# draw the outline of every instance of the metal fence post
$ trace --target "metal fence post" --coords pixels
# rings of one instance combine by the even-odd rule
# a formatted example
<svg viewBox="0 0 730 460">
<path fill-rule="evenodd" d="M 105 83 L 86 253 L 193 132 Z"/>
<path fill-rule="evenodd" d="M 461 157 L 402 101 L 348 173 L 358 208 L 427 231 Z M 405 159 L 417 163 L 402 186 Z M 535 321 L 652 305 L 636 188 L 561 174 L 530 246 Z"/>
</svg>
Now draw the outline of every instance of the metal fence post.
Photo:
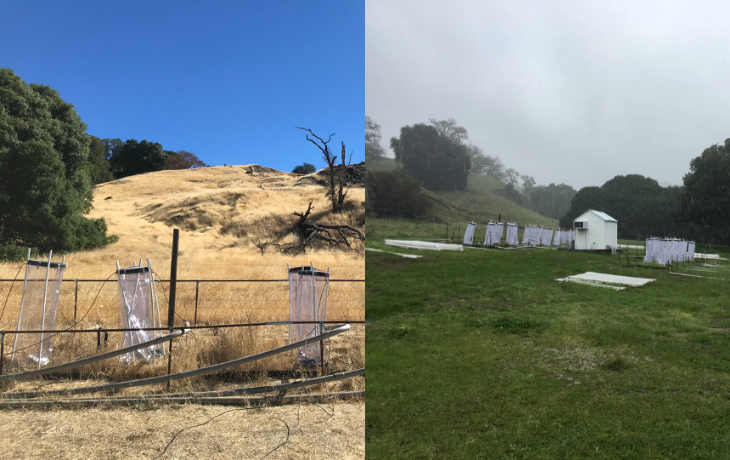
<svg viewBox="0 0 730 460">
<path fill-rule="evenodd" d="M 77 316 L 77 312 L 78 292 L 78 279 L 76 279 L 75 282 L 75 297 L 74 310 L 73 329 L 75 330 Z"/>
<path fill-rule="evenodd" d="M 195 326 L 197 326 L 197 320 L 198 304 L 199 284 L 199 280 L 196 280 L 196 285 L 195 304 L 194 323 Z"/>
<path fill-rule="evenodd" d="M 3 373 L 4 361 L 4 350 L 5 336 L 6 332 L 4 330 L 0 330 L 0 375 L 4 374 Z"/>
</svg>

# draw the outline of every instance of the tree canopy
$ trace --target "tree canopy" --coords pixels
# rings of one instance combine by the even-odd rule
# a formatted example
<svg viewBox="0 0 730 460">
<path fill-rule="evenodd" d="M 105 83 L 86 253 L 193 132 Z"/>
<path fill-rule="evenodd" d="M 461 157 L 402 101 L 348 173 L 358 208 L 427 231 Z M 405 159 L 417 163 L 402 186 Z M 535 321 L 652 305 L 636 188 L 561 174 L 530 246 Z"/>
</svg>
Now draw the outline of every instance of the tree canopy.
<svg viewBox="0 0 730 460">
<path fill-rule="evenodd" d="M 683 178 L 684 188 L 681 194 L 678 215 L 679 220 L 688 227 L 688 233 L 707 241 L 730 243 L 730 216 L 727 212 L 730 207 L 730 139 L 726 139 L 722 145 L 716 144 L 704 150 L 700 156 L 690 161 L 690 170 Z"/>
<path fill-rule="evenodd" d="M 395 217 L 414 218 L 423 217 L 429 213 L 432 207 L 432 203 L 422 192 L 418 182 L 399 171 L 368 171 L 366 182 L 366 212 L 373 217 Z"/>
<path fill-rule="evenodd" d="M 527 195 L 531 206 L 535 212 L 550 218 L 559 219 L 565 215 L 570 208 L 572 199 L 576 194 L 576 190 L 570 186 L 565 184 L 556 185 L 552 183 L 547 186 L 535 186 L 530 188 Z"/>
<path fill-rule="evenodd" d="M 471 165 L 468 153 L 467 146 L 449 136 L 448 132 L 440 133 L 436 127 L 423 124 L 417 124 L 413 126 L 405 126 L 401 128 L 400 137 L 391 139 L 391 147 L 395 153 L 396 161 L 402 165 L 403 171 L 416 180 L 425 188 L 429 190 L 465 190 Z"/>
<path fill-rule="evenodd" d="M 111 154 L 109 159 L 115 178 L 120 178 L 143 173 L 161 170 L 164 163 L 174 152 L 164 150 L 161 144 L 144 140 L 140 142 L 135 139 L 129 139 L 121 145 L 112 141 L 113 145 Z"/>
<path fill-rule="evenodd" d="M 106 158 L 106 152 L 107 150 L 104 141 L 94 136 L 90 136 L 90 142 L 89 165 L 89 171 L 91 179 L 94 184 L 102 183 L 114 180 L 114 177 L 111 171 L 111 166 L 109 162 Z"/>
<path fill-rule="evenodd" d="M 184 150 L 180 150 L 168 156 L 162 165 L 162 169 L 165 170 L 189 169 L 192 167 L 204 167 L 207 165 L 202 161 L 193 153 Z"/>
<path fill-rule="evenodd" d="M 309 174 L 316 172 L 316 167 L 313 165 L 306 162 L 302 164 L 295 167 L 292 171 L 293 172 L 291 173 L 304 175 Z"/>
<path fill-rule="evenodd" d="M 107 237 L 104 219 L 90 219 L 83 217 L 91 208 L 90 148 L 91 139 L 86 133 L 86 127 L 72 105 L 62 100 L 57 91 L 45 85 L 27 84 L 10 69 L 0 68 L 0 244 L 14 246 L 32 246 L 42 250 L 79 250 L 103 245 L 114 241 L 116 237 Z"/>
<path fill-rule="evenodd" d="M 368 116 L 366 114 L 365 121 L 365 151 L 366 161 L 370 160 L 371 161 L 375 158 L 380 158 L 385 156 L 385 151 L 380 143 L 382 139 L 380 131 L 380 125 L 374 121 Z"/>
<path fill-rule="evenodd" d="M 615 176 L 600 187 L 586 187 L 577 192 L 568 211 L 560 220 L 561 227 L 570 228 L 574 219 L 588 210 L 592 209 L 605 212 L 619 221 L 618 230 L 618 238 L 643 238 L 649 236 L 677 236 L 678 229 L 675 218 L 680 191 L 680 187 L 661 187 L 655 180 L 639 175 Z"/>
</svg>

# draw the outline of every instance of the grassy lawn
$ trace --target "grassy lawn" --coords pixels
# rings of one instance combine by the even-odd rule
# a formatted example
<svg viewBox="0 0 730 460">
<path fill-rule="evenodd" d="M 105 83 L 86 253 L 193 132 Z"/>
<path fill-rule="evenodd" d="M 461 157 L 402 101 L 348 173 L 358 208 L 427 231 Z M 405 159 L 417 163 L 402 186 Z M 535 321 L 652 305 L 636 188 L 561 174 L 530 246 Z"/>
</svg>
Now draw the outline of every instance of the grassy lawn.
<svg viewBox="0 0 730 460">
<path fill-rule="evenodd" d="M 669 271 L 644 266 L 637 259 L 621 260 L 616 256 L 538 249 L 506 251 L 466 249 L 462 252 L 409 251 L 424 255 L 417 261 L 369 251 L 366 260 L 366 339 L 369 382 L 366 413 L 366 457 L 370 458 L 727 458 L 730 454 L 730 342 L 730 286 L 729 281 L 672 276 Z M 617 291 L 574 284 L 557 284 L 554 279 L 587 271 L 592 271 L 657 279 L 643 287 Z M 369 246 L 384 249 L 381 234 L 396 233 L 397 222 L 368 219 Z M 730 279 L 730 265 L 705 274 L 685 265 L 672 271 Z"/>
</svg>

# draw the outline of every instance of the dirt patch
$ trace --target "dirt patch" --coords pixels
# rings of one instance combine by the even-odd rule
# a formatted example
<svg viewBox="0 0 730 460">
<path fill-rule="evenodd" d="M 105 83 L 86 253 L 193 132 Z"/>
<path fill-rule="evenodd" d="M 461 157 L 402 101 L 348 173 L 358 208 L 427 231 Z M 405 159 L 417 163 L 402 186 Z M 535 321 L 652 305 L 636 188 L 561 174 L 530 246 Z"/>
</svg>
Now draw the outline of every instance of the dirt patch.
<svg viewBox="0 0 730 460">
<path fill-rule="evenodd" d="M 625 350 L 606 350 L 596 347 L 577 347 L 573 348 L 567 347 L 560 349 L 556 348 L 545 350 L 537 360 L 539 364 L 548 369 L 557 372 L 558 378 L 564 378 L 562 372 L 578 372 L 591 371 L 599 369 L 606 370 L 616 370 L 619 368 L 625 368 L 643 361 L 650 362 L 652 358 L 646 357 L 638 357 Z"/>
</svg>

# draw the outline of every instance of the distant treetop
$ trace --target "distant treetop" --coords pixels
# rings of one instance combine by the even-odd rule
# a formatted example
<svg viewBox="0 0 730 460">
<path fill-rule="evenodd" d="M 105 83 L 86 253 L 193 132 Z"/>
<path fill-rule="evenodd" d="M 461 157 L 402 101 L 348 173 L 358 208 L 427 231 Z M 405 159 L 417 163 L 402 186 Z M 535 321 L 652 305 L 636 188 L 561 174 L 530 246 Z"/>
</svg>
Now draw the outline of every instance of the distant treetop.
<svg viewBox="0 0 730 460">
<path fill-rule="evenodd" d="M 305 162 L 301 165 L 296 166 L 292 171 L 293 172 L 291 173 L 304 175 L 309 174 L 316 172 L 316 169 L 314 165 Z"/>
</svg>

